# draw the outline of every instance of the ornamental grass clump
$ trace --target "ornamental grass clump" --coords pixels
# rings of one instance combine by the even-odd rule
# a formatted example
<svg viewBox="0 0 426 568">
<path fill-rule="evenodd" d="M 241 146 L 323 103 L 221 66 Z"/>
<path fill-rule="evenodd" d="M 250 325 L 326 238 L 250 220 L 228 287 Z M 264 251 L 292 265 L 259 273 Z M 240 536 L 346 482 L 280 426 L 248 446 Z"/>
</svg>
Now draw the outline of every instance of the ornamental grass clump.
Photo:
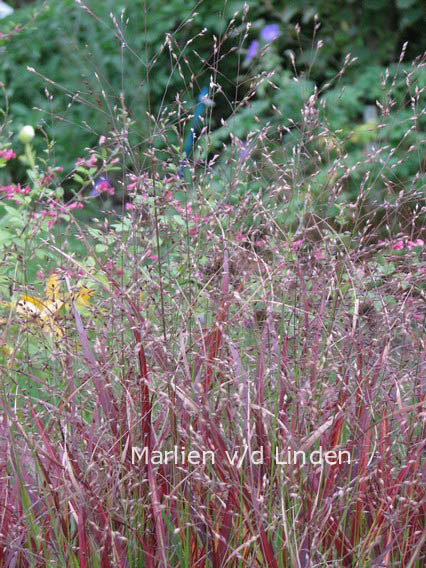
<svg viewBox="0 0 426 568">
<path fill-rule="evenodd" d="M 122 92 L 113 108 L 100 88 L 99 108 L 109 113 L 110 131 L 95 132 L 92 148 L 80 148 L 73 170 L 61 170 L 50 151 L 38 155 L 32 140 L 0 139 L 7 186 L 30 188 L 28 192 L 3 192 L 0 204 L 0 324 L 1 400 L 0 423 L 0 566 L 204 567 L 421 566 L 424 559 L 424 348 L 425 311 L 422 159 L 407 191 L 395 192 L 391 159 L 397 150 L 380 139 L 357 141 L 330 125 L 325 87 L 311 89 L 295 67 L 289 99 L 297 119 L 281 115 L 279 126 L 256 117 L 272 90 L 286 91 L 288 73 L 256 72 L 245 91 L 234 77 L 235 97 L 226 120 L 215 122 L 222 94 L 220 59 L 238 52 L 242 62 L 251 37 L 247 9 L 229 21 L 222 36 L 212 38 L 214 57 L 201 63 L 200 78 L 190 75 L 191 42 L 179 43 L 181 28 L 164 40 L 173 68 L 182 78 L 183 90 L 146 115 L 148 127 L 141 133 Z M 255 35 L 267 43 L 254 55 L 259 66 L 282 39 L 274 22 Z M 202 105 L 196 131 L 188 138 L 199 94 L 204 83 L 216 105 Z M 419 122 L 421 93 L 409 82 L 417 76 L 414 69 L 407 82 L 407 104 Z M 124 54 L 137 57 L 126 40 L 124 25 L 111 17 Z M 390 90 L 379 108 L 375 137 L 392 107 Z M 25 171 L 12 180 L 13 161 L 22 157 Z M 388 183 L 394 199 L 379 201 L 382 184 Z M 146 81 L 155 80 L 155 60 L 150 60 Z M 348 57 L 343 70 L 334 77 L 336 89 L 352 59 Z M 78 93 L 72 93 L 74 103 L 89 104 Z M 354 161 L 353 144 L 365 144 Z M 187 139 L 193 140 L 191 153 L 184 150 Z M 408 120 L 406 138 L 415 135 Z"/>
</svg>

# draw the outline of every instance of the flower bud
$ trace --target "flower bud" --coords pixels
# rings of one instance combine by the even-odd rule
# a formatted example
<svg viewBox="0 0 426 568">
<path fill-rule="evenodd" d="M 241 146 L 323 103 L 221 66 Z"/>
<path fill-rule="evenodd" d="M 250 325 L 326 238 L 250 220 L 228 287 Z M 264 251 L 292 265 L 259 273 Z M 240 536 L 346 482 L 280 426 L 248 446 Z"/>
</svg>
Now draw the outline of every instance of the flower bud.
<svg viewBox="0 0 426 568">
<path fill-rule="evenodd" d="M 22 127 L 18 135 L 18 140 L 24 144 L 30 143 L 34 137 L 35 136 L 35 132 L 33 126 L 29 125 L 25 125 L 27 126 Z"/>
</svg>

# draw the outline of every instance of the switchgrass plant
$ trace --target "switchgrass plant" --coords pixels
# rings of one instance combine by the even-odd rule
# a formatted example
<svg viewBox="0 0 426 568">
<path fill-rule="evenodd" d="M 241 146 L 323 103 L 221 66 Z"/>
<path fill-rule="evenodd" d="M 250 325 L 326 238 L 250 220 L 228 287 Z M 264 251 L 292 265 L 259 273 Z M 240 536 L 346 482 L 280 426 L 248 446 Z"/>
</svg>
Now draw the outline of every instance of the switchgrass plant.
<svg viewBox="0 0 426 568">
<path fill-rule="evenodd" d="M 133 142 L 134 123 L 124 104 L 111 109 L 111 131 L 103 133 L 97 146 L 82 153 L 74 173 L 46 178 L 48 166 L 26 147 L 29 192 L 11 183 L 3 193 L 1 288 L 4 302 L 2 326 L 0 566 L 189 567 L 421 566 L 424 561 L 424 322 L 424 264 L 421 228 L 424 211 L 422 147 L 409 150 L 419 155 L 417 181 L 395 201 L 375 202 L 374 189 L 387 166 L 380 140 L 365 149 L 365 162 L 372 166 L 363 174 L 356 200 L 345 199 L 346 182 L 365 164 L 346 164 L 345 145 L 329 127 L 319 90 L 302 99 L 299 121 L 275 129 L 257 122 L 243 141 L 231 130 L 219 152 L 209 153 L 213 109 L 206 107 L 194 154 L 182 163 L 183 138 L 192 119 L 190 94 L 195 76 L 172 105 L 146 117 L 152 127 L 141 142 Z M 238 14 L 214 45 L 214 62 L 220 61 L 222 45 L 240 33 L 243 46 L 247 12 Z M 256 93 L 274 75 L 255 76 L 248 96 L 236 101 L 234 116 L 255 104 Z M 172 35 L 164 40 L 175 69 L 185 68 L 185 51 Z M 205 73 L 211 96 L 220 96 L 221 77 L 208 62 Z M 407 93 L 413 114 L 406 131 L 422 116 L 420 89 Z M 73 175 L 74 195 L 64 201 L 61 185 Z M 328 174 L 318 193 L 318 164 L 327 163 Z M 146 85 L 153 81 L 155 68 L 147 66 Z M 88 210 L 95 219 L 77 217 Z M 131 51 L 122 34 L 122 49 Z M 326 215 L 333 206 L 339 217 Z"/>
</svg>

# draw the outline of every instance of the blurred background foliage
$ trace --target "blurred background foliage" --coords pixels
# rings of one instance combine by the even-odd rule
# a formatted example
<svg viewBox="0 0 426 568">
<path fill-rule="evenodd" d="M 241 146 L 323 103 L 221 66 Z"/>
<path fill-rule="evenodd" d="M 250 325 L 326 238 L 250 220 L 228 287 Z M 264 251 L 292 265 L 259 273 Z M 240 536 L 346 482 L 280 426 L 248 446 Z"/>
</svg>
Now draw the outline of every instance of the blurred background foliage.
<svg viewBox="0 0 426 568">
<path fill-rule="evenodd" d="M 232 1 L 188 3 L 184 0 L 170 0 L 166 2 L 98 0 L 76 2 L 68 0 L 25 2 L 8 0 L 16 12 L 0 21 L 0 80 L 6 87 L 13 133 L 26 123 L 41 126 L 51 142 L 50 153 L 56 164 L 70 170 L 86 147 L 95 147 L 100 136 L 114 130 L 117 116 L 124 111 L 131 118 L 130 143 L 135 152 L 143 150 L 152 128 L 147 113 L 157 117 L 174 107 L 177 94 L 188 111 L 202 88 L 212 77 L 221 89 L 215 93 L 215 108 L 210 114 L 211 134 L 206 152 L 222 155 L 219 162 L 226 169 L 226 152 L 222 143 L 229 142 L 231 133 L 243 140 L 262 125 L 269 123 L 272 129 L 289 128 L 283 139 L 293 145 L 301 133 L 296 128 L 303 106 L 317 87 L 330 132 L 337 132 L 336 140 L 322 151 L 323 172 L 318 175 L 318 193 L 327 182 L 327 165 L 340 146 L 348 155 L 347 164 L 360 162 L 367 145 L 377 138 L 376 124 L 365 125 L 365 107 L 386 103 L 386 91 L 393 80 L 391 112 L 381 126 L 380 142 L 397 148 L 397 152 L 383 158 L 395 187 L 395 199 L 400 188 L 417 184 L 420 158 L 416 151 L 402 160 L 410 146 L 418 144 L 425 126 L 424 115 L 420 114 L 418 126 L 406 136 L 413 114 L 406 84 L 406 74 L 412 72 L 410 90 L 426 86 L 424 67 L 410 63 L 423 54 L 425 4 L 420 0 L 394 0 L 336 1 L 310 0 Z M 265 53 L 248 54 L 249 47 L 271 23 L 277 25 L 279 33 Z M 181 144 L 186 131 L 176 118 L 175 126 L 166 132 L 168 144 Z M 346 191 L 348 198 L 356 194 L 363 172 L 361 167 L 353 175 Z M 274 72 L 272 79 L 261 82 L 252 97 L 249 90 L 256 78 L 268 72 Z M 285 143 L 271 139 L 271 148 L 279 149 L 277 159 L 286 161 Z M 389 186 L 378 184 L 377 199 L 384 199 Z M 348 55 L 357 59 L 338 77 Z M 404 42 L 408 42 L 403 62 L 397 64 Z M 385 89 L 381 81 L 388 67 L 390 74 Z M 251 105 L 238 105 L 246 97 L 250 97 Z M 242 17 L 246 4 L 249 8 L 243 23 Z M 19 181 L 19 164 L 13 176 Z M 39 150 L 46 147 L 38 136 Z M 302 167 L 309 173 L 309 162 Z"/>
</svg>

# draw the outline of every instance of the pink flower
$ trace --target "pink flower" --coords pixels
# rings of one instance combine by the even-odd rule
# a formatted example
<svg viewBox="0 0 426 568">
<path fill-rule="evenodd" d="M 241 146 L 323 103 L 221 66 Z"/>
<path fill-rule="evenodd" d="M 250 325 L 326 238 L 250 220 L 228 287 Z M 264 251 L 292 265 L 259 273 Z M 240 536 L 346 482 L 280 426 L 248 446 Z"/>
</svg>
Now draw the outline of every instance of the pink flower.
<svg viewBox="0 0 426 568">
<path fill-rule="evenodd" d="M 94 190 L 95 194 L 98 194 L 104 192 L 110 195 L 114 195 L 115 191 L 114 187 L 113 187 L 109 178 L 103 177 L 102 177 L 96 182 Z"/>
<path fill-rule="evenodd" d="M 62 172 L 63 171 L 63 167 L 57 167 L 52 169 L 48 168 L 42 178 L 40 183 L 45 186 L 49 184 L 56 177 L 58 172 Z"/>
<path fill-rule="evenodd" d="M 0 158 L 2 158 L 6 161 L 16 158 L 16 154 L 10 149 L 6 149 L 8 150 L 0 150 Z"/>
<path fill-rule="evenodd" d="M 313 256 L 316 261 L 322 261 L 327 259 L 325 257 L 322 250 L 320 249 L 315 249 L 313 255 Z"/>
<path fill-rule="evenodd" d="M 176 201 L 174 205 L 175 205 L 176 210 L 180 213 L 182 217 L 186 218 L 190 216 L 192 217 L 193 211 L 191 202 L 189 202 L 185 205 L 183 205 L 178 201 Z"/>
<path fill-rule="evenodd" d="M 97 157 L 93 154 L 89 159 L 85 159 L 78 157 L 76 161 L 76 167 L 81 166 L 87 167 L 90 168 L 95 168 L 97 164 Z"/>
<path fill-rule="evenodd" d="M 65 210 L 68 209 L 68 211 L 75 209 L 80 209 L 84 207 L 83 203 L 78 201 L 76 201 L 67 206 L 65 206 Z"/>
<path fill-rule="evenodd" d="M 295 241 L 291 244 L 291 248 L 292 250 L 296 250 L 300 248 L 301 247 L 303 243 L 303 239 L 298 239 L 300 240 Z"/>
<path fill-rule="evenodd" d="M 404 248 L 404 244 L 403 240 L 399 240 L 401 241 L 398 241 L 394 244 L 392 245 L 392 249 L 398 251 L 403 249 Z"/>
<path fill-rule="evenodd" d="M 52 180 L 56 175 L 55 173 L 51 173 L 43 176 L 40 181 L 41 185 L 45 186 L 49 185 Z"/>
<path fill-rule="evenodd" d="M 44 271 L 38 271 L 36 276 L 37 278 L 37 280 L 44 280 L 45 276 L 43 272 Z"/>
<path fill-rule="evenodd" d="M 49 204 L 49 209 L 43 209 L 39 212 L 42 217 L 49 218 L 48 224 L 48 228 L 52 228 L 55 224 L 59 223 L 60 217 L 61 214 L 65 214 L 75 209 L 80 209 L 84 207 L 83 203 L 79 201 L 75 201 L 71 203 L 67 204 L 62 204 L 56 200 L 52 200 Z"/>
<path fill-rule="evenodd" d="M 101 135 L 98 142 L 99 145 L 103 145 L 106 141 L 106 137 L 103 135 Z"/>
<path fill-rule="evenodd" d="M 6 196 L 8 199 L 12 199 L 15 195 L 20 194 L 28 194 L 32 191 L 30 186 L 22 187 L 22 189 L 20 183 L 16 184 L 18 185 L 13 185 L 1 186 L 0 188 L 0 192 L 3 192 L 7 194 Z"/>
<path fill-rule="evenodd" d="M 195 225 L 191 227 L 190 227 L 188 231 L 190 236 L 195 236 L 198 232 L 198 227 L 199 226 Z"/>
<path fill-rule="evenodd" d="M 134 208 L 133 204 L 132 204 L 128 202 L 125 206 L 126 210 L 132 210 Z"/>
<path fill-rule="evenodd" d="M 104 264 L 104 269 L 109 272 L 114 272 L 119 276 L 121 276 L 123 274 L 123 270 L 121 268 L 117 267 L 116 263 L 109 259 Z"/>
<path fill-rule="evenodd" d="M 8 194 L 6 195 L 7 199 L 12 199 L 15 193 L 14 186 L 10 185 L 6 185 L 8 186 L 0 186 L 0 192 L 1 192 Z"/>
<path fill-rule="evenodd" d="M 136 175 L 130 173 L 129 178 L 131 182 L 127 186 L 128 191 L 131 191 L 137 188 L 138 184 L 138 180 L 139 181 Z"/>
<path fill-rule="evenodd" d="M 147 191 L 145 187 L 149 188 L 152 187 L 152 181 L 148 178 L 147 174 L 145 174 L 138 176 L 134 174 L 129 174 L 129 179 L 130 183 L 128 183 L 127 187 L 130 192 L 137 189 L 143 194 L 141 195 L 147 196 Z"/>
<path fill-rule="evenodd" d="M 408 249 L 417 248 L 415 247 L 420 247 L 424 246 L 424 242 L 422 239 L 418 239 L 415 241 L 408 241 L 407 246 Z"/>
</svg>

